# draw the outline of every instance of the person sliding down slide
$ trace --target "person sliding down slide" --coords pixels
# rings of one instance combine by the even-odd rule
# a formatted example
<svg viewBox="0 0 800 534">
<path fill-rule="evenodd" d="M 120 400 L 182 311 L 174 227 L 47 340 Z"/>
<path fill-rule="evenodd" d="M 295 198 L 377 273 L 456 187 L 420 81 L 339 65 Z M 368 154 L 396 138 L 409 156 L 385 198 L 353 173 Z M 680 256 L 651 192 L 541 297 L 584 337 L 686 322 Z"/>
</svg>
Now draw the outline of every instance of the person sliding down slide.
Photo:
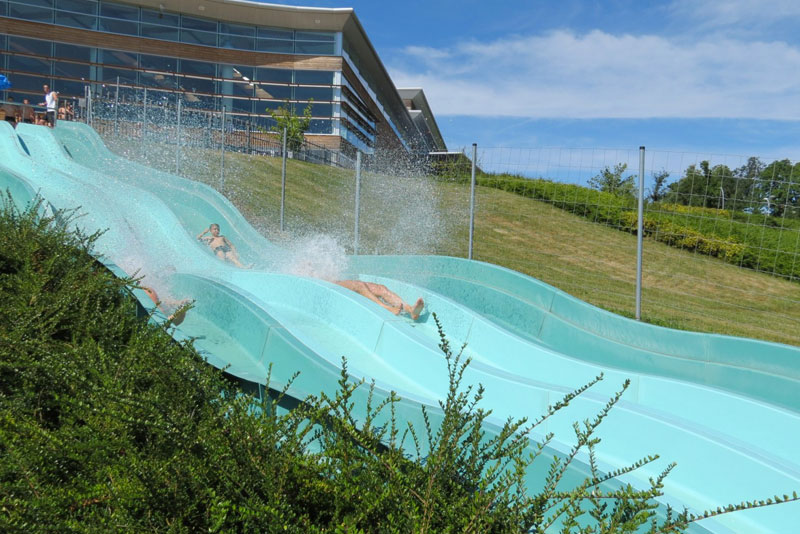
<svg viewBox="0 0 800 534">
<path fill-rule="evenodd" d="M 219 258 L 229 262 L 240 268 L 247 269 L 252 268 L 252 264 L 246 266 L 241 263 L 239 259 L 238 253 L 233 243 L 224 236 L 220 234 L 220 226 L 214 222 L 205 230 L 197 236 L 197 239 L 205 243 L 216 255 Z M 209 233 L 212 235 L 205 235 Z"/>
<path fill-rule="evenodd" d="M 408 313 L 413 320 L 417 320 L 424 307 L 424 302 L 422 298 L 418 298 L 413 307 L 403 301 L 398 295 L 391 291 L 384 285 L 356 280 L 341 280 L 334 283 L 353 291 L 375 302 L 396 315 L 404 311 Z"/>
</svg>

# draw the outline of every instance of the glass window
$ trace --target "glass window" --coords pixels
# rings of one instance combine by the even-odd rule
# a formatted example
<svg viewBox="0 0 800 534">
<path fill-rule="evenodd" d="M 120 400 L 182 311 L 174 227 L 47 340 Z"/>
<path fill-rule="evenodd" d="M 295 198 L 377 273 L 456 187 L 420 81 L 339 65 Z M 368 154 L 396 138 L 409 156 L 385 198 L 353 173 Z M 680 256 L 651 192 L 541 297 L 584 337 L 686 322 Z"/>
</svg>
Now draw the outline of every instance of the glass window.
<svg viewBox="0 0 800 534">
<path fill-rule="evenodd" d="M 259 38 L 276 39 L 291 40 L 294 38 L 292 30 L 281 29 L 275 28 L 258 28 L 257 34 Z"/>
<path fill-rule="evenodd" d="M 46 41 L 9 36 L 8 41 L 8 50 L 49 57 L 51 54 L 51 43 Z"/>
<path fill-rule="evenodd" d="M 90 79 L 90 65 L 56 61 L 54 64 L 54 75 L 64 77 L 84 79 Z"/>
<path fill-rule="evenodd" d="M 207 31 L 217 33 L 217 22 L 209 20 L 185 16 L 182 16 L 182 28 L 186 29 Z"/>
<path fill-rule="evenodd" d="M 333 93 L 332 88 L 312 87 L 297 87 L 295 90 L 295 99 L 300 100 L 304 100 L 329 101 L 333 100 Z"/>
<path fill-rule="evenodd" d="M 8 70 L 18 70 L 37 74 L 48 75 L 50 74 L 50 61 L 23 56 L 10 56 L 8 59 Z"/>
<path fill-rule="evenodd" d="M 60 93 L 59 97 L 82 97 L 84 94 L 85 88 L 84 90 L 85 85 L 82 81 L 62 80 L 54 80 L 52 89 Z"/>
<path fill-rule="evenodd" d="M 332 121 L 328 120 L 312 119 L 309 124 L 308 133 L 317 134 L 328 134 L 332 133 Z"/>
<path fill-rule="evenodd" d="M 101 31 L 126 35 L 138 35 L 138 22 L 104 18 L 100 18 L 98 28 Z"/>
<path fill-rule="evenodd" d="M 243 99 L 238 99 L 234 98 L 232 101 L 232 110 L 236 112 L 252 113 L 253 106 L 253 102 L 251 100 Z"/>
<path fill-rule="evenodd" d="M 225 82 L 221 84 L 223 93 L 227 95 L 246 97 L 252 97 L 254 93 L 254 87 L 252 84 L 245 82 L 237 83 L 239 82 Z"/>
<path fill-rule="evenodd" d="M 136 71 L 129 70 L 104 66 L 98 70 L 100 74 L 100 81 L 108 83 L 116 83 L 118 76 L 120 83 L 132 84 L 136 84 Z"/>
<path fill-rule="evenodd" d="M 179 29 L 171 27 L 142 23 L 140 27 L 142 37 L 171 41 L 179 41 Z"/>
<path fill-rule="evenodd" d="M 256 84 L 255 96 L 259 98 L 284 100 L 288 100 L 292 98 L 292 88 L 288 86 L 283 86 L 260 84 Z"/>
<path fill-rule="evenodd" d="M 209 32 L 193 30 L 181 29 L 181 42 L 192 44 L 197 44 L 209 46 L 216 46 L 217 42 L 217 34 Z"/>
<path fill-rule="evenodd" d="M 140 57 L 140 67 L 145 69 L 166 71 L 171 72 L 177 71 L 177 59 L 166 57 L 142 54 Z"/>
<path fill-rule="evenodd" d="M 296 41 L 295 46 L 295 53 L 304 54 L 327 55 L 332 55 L 334 52 L 334 43 L 306 41 Z"/>
<path fill-rule="evenodd" d="M 295 82 L 299 84 L 310 84 L 321 85 L 325 84 L 328 85 L 333 84 L 334 72 L 328 71 L 295 70 Z"/>
<path fill-rule="evenodd" d="M 311 104 L 312 112 L 312 116 L 317 117 L 328 117 L 332 116 L 333 108 L 333 104 L 324 104 L 314 103 Z"/>
<path fill-rule="evenodd" d="M 292 70 L 284 69 L 262 68 L 256 68 L 256 79 L 260 81 L 267 82 L 290 83 L 292 82 Z"/>
<path fill-rule="evenodd" d="M 4 0 L 0 0 L 0 16 L 6 16 L 7 14 L 7 2 Z M 0 48 L 2 48 L 3 42 L 3 37 L 0 37 Z"/>
<path fill-rule="evenodd" d="M 216 82 L 212 80 L 197 78 L 185 77 L 180 80 L 180 87 L 187 91 L 195 93 L 202 93 L 213 94 L 217 92 Z"/>
<path fill-rule="evenodd" d="M 295 39 L 299 40 L 318 41 L 330 42 L 333 43 L 334 41 L 334 34 L 325 32 L 317 32 L 299 31 L 295 31 Z"/>
<path fill-rule="evenodd" d="M 253 67 L 245 66 L 232 66 L 223 64 L 221 67 L 221 77 L 236 80 L 252 81 L 254 76 L 254 71 Z"/>
<path fill-rule="evenodd" d="M 279 53 L 293 53 L 294 49 L 294 43 L 290 40 L 266 39 L 258 39 L 256 42 L 256 49 L 259 51 Z"/>
<path fill-rule="evenodd" d="M 14 0 L 13 4 L 14 2 L 18 3 L 21 2 L 32 6 L 36 6 L 48 8 L 53 8 L 54 4 L 53 0 Z"/>
<path fill-rule="evenodd" d="M 212 77 L 216 76 L 216 64 L 207 62 L 187 60 L 183 59 L 180 64 L 180 72 L 189 74 L 193 74 Z"/>
<path fill-rule="evenodd" d="M 56 11 L 55 23 L 59 25 L 84 29 L 95 30 L 96 28 L 97 17 L 93 15 L 84 15 L 61 11 Z"/>
<path fill-rule="evenodd" d="M 253 26 L 233 24 L 224 22 L 220 22 L 219 29 L 220 33 L 243 36 L 248 37 L 255 37 L 255 27 Z"/>
<path fill-rule="evenodd" d="M 254 50 L 254 40 L 252 37 L 232 36 L 233 35 L 220 34 L 219 39 L 219 47 L 226 48 L 244 50 Z"/>
<path fill-rule="evenodd" d="M 164 88 L 174 88 L 178 86 L 176 78 L 174 76 L 162 74 L 146 73 L 142 72 L 140 75 L 140 83 L 149 87 Z"/>
<path fill-rule="evenodd" d="M 97 51 L 100 52 L 98 61 L 105 64 L 125 66 L 134 68 L 138 66 L 137 55 L 134 53 L 111 50 L 103 50 L 101 49 Z"/>
<path fill-rule="evenodd" d="M 55 43 L 55 57 L 66 59 L 72 59 L 82 61 L 91 62 L 92 54 L 92 49 L 86 47 L 74 45 L 58 43 Z"/>
<path fill-rule="evenodd" d="M 129 21 L 138 21 L 138 9 L 137 7 L 118 4 L 106 2 L 102 2 L 100 6 L 100 15 L 103 17 L 108 17 L 122 19 Z"/>
<path fill-rule="evenodd" d="M 53 17 L 53 13 L 52 9 L 44 7 L 40 7 L 33 5 L 10 3 L 8 7 L 8 17 L 17 18 L 39 22 L 52 23 Z"/>
<path fill-rule="evenodd" d="M 29 91 L 42 94 L 42 89 L 44 84 L 50 84 L 50 80 L 49 76 L 45 77 L 21 75 L 15 75 L 13 79 L 13 89 L 20 91 Z"/>
<path fill-rule="evenodd" d="M 97 2 L 93 0 L 57 0 L 56 9 L 91 15 L 97 14 Z"/>
<path fill-rule="evenodd" d="M 143 8 L 141 10 L 141 21 L 144 23 L 150 23 L 165 26 L 176 27 L 176 28 L 180 26 L 180 17 L 178 14 L 168 13 L 162 11 Z"/>
</svg>

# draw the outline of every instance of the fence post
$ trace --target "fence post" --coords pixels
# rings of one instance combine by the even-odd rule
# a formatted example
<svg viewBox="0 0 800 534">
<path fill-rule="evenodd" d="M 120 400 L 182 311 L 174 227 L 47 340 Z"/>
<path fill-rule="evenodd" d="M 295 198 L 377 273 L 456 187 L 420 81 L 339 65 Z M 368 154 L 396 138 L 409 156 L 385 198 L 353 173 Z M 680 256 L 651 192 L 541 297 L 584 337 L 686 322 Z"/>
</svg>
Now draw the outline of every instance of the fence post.
<svg viewBox="0 0 800 534">
<path fill-rule="evenodd" d="M 223 101 L 222 105 L 221 124 L 221 159 L 220 192 L 224 192 L 225 182 L 225 144 L 226 112 Z"/>
<path fill-rule="evenodd" d="M 252 129 L 251 122 L 252 118 L 248 115 L 247 126 L 247 154 L 252 154 Z"/>
<path fill-rule="evenodd" d="M 477 143 L 473 143 L 472 147 L 473 149 L 472 154 L 471 177 L 470 202 L 469 225 L 469 236 L 468 259 L 473 259 L 474 226 L 475 204 L 476 174 Z"/>
<path fill-rule="evenodd" d="M 355 216 L 354 239 L 354 255 L 358 255 L 359 249 L 359 231 L 360 209 L 360 197 L 361 175 L 361 167 L 362 159 L 360 150 L 357 150 L 356 156 L 355 171 L 356 171 L 355 176 L 356 181 L 355 188 Z"/>
<path fill-rule="evenodd" d="M 147 88 L 145 87 L 143 91 L 143 101 L 142 124 L 142 148 L 143 154 L 145 151 L 145 145 L 147 126 Z"/>
<path fill-rule="evenodd" d="M 640 145 L 639 152 L 639 180 L 638 203 L 637 232 L 637 261 L 636 284 L 636 301 L 635 320 L 641 320 L 641 303 L 642 281 L 643 234 L 644 198 L 645 149 L 645 147 Z"/>
<path fill-rule="evenodd" d="M 118 118 L 119 114 L 119 76 L 117 76 L 115 95 L 115 107 L 114 105 L 115 111 L 114 132 L 115 136 L 118 136 L 119 132 Z"/>
<path fill-rule="evenodd" d="M 176 92 L 177 106 L 177 123 L 176 146 L 176 174 L 180 173 L 181 145 L 181 124 L 182 102 L 180 95 Z"/>
<path fill-rule="evenodd" d="M 86 98 L 87 106 L 87 124 L 93 127 L 93 120 L 92 97 L 92 87 L 90 83 L 87 87 L 87 100 Z"/>
<path fill-rule="evenodd" d="M 282 160 L 281 183 L 281 194 L 280 217 L 280 229 L 283 233 L 285 226 L 285 208 L 286 186 L 286 177 L 287 155 L 287 127 L 284 126 L 282 140 Z"/>
</svg>

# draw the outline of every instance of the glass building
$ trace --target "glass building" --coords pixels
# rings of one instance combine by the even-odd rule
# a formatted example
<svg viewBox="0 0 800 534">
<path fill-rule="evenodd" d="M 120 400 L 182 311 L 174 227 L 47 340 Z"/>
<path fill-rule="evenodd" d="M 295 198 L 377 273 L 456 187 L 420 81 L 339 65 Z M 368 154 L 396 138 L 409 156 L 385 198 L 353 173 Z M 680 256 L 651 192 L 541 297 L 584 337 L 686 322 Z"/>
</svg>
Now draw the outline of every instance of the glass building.
<svg viewBox="0 0 800 534">
<path fill-rule="evenodd" d="M 42 84 L 47 84 L 66 98 L 82 98 L 89 85 L 101 98 L 112 91 L 123 99 L 146 88 L 166 102 L 181 97 L 184 107 L 227 112 L 266 127 L 272 122 L 268 111 L 289 105 L 300 115 L 310 104 L 312 116 L 308 139 L 333 149 L 365 151 L 400 150 L 417 153 L 447 150 L 429 107 L 420 121 L 419 110 L 410 110 L 385 70 L 352 8 L 327 9 L 286 6 L 234 0 L 141 0 L 134 2 L 86 0 L 0 0 L 0 69 L 14 84 L 4 95 L 19 102 L 28 97 L 34 104 L 42 100 Z"/>
</svg>

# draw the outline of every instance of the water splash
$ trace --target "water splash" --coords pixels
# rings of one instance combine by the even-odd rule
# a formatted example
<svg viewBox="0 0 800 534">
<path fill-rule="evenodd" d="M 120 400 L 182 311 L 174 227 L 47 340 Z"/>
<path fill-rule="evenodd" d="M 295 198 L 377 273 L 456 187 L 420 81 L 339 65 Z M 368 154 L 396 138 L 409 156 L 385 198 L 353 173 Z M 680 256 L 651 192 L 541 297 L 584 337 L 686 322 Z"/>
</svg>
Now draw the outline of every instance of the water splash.
<svg viewBox="0 0 800 534">
<path fill-rule="evenodd" d="M 320 234 L 314 234 L 299 238 L 289 245 L 286 258 L 278 267 L 279 272 L 300 276 L 318 278 L 328 281 L 334 281 L 342 279 L 343 274 L 347 269 L 349 261 L 343 246 L 332 236 Z"/>
</svg>

